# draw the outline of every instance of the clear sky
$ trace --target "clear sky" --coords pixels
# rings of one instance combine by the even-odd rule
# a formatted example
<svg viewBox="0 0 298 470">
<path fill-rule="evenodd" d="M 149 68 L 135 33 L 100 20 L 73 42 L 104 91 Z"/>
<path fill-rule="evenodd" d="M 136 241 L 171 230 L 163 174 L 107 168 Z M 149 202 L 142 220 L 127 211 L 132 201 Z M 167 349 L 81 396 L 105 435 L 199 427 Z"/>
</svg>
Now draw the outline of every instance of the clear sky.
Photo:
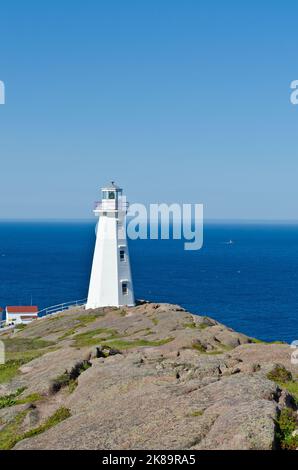
<svg viewBox="0 0 298 470">
<path fill-rule="evenodd" d="M 298 107 L 290 103 L 290 82 L 298 78 L 298 1 L 166 0 L 50 0 L 3 0 L 0 5 L 0 79 L 6 84 L 6 104 L 0 107 L 0 218 L 90 218 L 93 203 L 98 197 L 98 188 L 107 181 L 114 179 L 125 188 L 129 200 L 136 202 L 200 202 L 204 204 L 206 218 L 298 219 Z"/>
</svg>

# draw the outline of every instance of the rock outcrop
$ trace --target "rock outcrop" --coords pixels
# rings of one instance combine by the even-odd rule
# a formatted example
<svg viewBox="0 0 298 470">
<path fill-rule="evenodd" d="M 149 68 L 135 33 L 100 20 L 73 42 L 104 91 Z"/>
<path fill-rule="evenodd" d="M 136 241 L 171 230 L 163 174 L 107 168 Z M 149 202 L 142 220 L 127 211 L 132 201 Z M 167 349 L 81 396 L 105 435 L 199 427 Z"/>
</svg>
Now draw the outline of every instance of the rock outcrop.
<svg viewBox="0 0 298 470">
<path fill-rule="evenodd" d="M 133 308 L 107 308 L 89 311 L 76 309 L 35 321 L 22 330 L 2 335 L 7 344 L 9 364 L 20 360 L 19 369 L 11 373 L 8 380 L 2 379 L 0 365 L 0 398 L 14 397 L 11 402 L 0 410 L 0 448 L 30 449 L 274 449 L 280 446 L 278 419 L 283 408 L 296 412 L 296 398 L 277 380 L 269 380 L 270 372 L 278 367 L 287 370 L 294 385 L 298 366 L 290 363 L 291 349 L 287 344 L 268 344 L 256 341 L 209 318 L 190 314 L 177 305 L 145 303 Z M 17 431 L 8 443 L 1 434 L 7 435 L 13 426 Z"/>
</svg>

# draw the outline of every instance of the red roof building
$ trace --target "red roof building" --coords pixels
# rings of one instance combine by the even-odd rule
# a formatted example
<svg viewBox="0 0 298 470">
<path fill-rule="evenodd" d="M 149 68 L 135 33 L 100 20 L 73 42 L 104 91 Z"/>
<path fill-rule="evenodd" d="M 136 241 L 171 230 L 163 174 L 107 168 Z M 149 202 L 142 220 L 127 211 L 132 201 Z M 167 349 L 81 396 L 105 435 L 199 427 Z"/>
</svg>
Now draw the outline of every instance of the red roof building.
<svg viewBox="0 0 298 470">
<path fill-rule="evenodd" d="M 6 309 L 6 323 L 9 325 L 24 323 L 26 324 L 38 318 L 38 307 L 36 306 L 7 306 Z"/>
<path fill-rule="evenodd" d="M 20 313 L 18 314 L 25 313 L 37 313 L 38 311 L 38 307 L 36 306 L 8 306 L 7 305 L 6 310 L 8 313 Z"/>
</svg>

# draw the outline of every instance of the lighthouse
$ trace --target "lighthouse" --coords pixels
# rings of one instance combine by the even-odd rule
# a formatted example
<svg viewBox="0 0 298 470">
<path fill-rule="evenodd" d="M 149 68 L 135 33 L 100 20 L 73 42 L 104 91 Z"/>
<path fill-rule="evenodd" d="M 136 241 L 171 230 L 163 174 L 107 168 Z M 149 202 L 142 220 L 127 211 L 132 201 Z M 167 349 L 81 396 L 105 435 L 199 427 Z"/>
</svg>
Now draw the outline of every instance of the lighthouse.
<svg viewBox="0 0 298 470">
<path fill-rule="evenodd" d="M 101 201 L 95 203 L 94 213 L 99 219 L 96 229 L 96 241 L 93 259 L 86 309 L 93 309 L 106 306 L 134 306 L 135 304 L 126 231 L 125 219 L 127 213 L 128 205 L 121 189 L 113 182 L 109 185 L 101 189 L 102 197 Z"/>
</svg>

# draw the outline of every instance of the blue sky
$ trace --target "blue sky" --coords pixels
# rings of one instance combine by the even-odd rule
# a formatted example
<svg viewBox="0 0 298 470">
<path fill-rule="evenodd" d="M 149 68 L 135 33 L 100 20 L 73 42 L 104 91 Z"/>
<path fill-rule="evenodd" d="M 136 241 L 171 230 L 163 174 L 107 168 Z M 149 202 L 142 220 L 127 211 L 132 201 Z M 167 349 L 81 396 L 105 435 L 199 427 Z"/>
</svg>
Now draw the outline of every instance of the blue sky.
<svg viewBox="0 0 298 470">
<path fill-rule="evenodd" d="M 298 3 L 293 1 L 249 1 L 152 0 L 148 1 L 116 0 L 59 1 L 5 0 L 0 5 L 0 79 L 6 84 L 6 104 L 0 107 L 0 157 L 1 161 L 0 218 L 89 218 L 94 200 L 98 198 L 98 187 L 113 178 L 125 188 L 129 200 L 137 202 L 200 202 L 204 204 L 206 218 L 298 219 L 298 162 L 297 147 L 298 107 L 290 104 L 290 82 L 298 78 L 297 46 L 298 42 Z"/>
</svg>

